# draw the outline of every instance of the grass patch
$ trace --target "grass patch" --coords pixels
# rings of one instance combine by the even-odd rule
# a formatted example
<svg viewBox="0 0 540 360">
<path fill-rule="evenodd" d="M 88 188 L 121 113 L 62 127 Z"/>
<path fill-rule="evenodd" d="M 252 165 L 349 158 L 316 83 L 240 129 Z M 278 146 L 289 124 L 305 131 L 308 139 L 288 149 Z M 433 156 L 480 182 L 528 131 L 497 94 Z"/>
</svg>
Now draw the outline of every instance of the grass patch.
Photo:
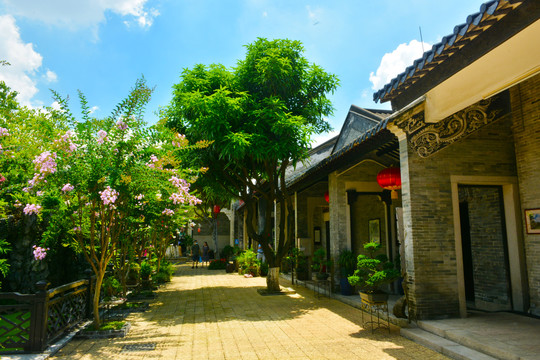
<svg viewBox="0 0 540 360">
<path fill-rule="evenodd" d="M 117 330 L 121 330 L 124 325 L 126 324 L 126 321 L 103 321 L 99 329 L 95 329 L 93 323 L 88 326 L 84 329 L 85 332 L 96 331 L 104 331 Z"/>
</svg>

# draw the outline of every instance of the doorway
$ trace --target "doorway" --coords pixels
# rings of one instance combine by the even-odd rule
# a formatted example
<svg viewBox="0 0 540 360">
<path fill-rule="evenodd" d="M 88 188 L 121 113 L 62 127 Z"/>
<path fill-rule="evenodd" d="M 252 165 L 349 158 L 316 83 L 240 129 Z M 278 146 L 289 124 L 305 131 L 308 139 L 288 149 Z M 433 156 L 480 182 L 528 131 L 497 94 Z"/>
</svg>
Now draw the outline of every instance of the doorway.
<svg viewBox="0 0 540 360">
<path fill-rule="evenodd" d="M 508 252 L 508 246 L 502 186 L 462 185 L 458 185 L 459 201 L 459 211 L 463 267 L 463 275 L 467 307 L 488 311 L 512 310 L 512 300 L 512 288 L 510 278 L 510 270 Z"/>
</svg>

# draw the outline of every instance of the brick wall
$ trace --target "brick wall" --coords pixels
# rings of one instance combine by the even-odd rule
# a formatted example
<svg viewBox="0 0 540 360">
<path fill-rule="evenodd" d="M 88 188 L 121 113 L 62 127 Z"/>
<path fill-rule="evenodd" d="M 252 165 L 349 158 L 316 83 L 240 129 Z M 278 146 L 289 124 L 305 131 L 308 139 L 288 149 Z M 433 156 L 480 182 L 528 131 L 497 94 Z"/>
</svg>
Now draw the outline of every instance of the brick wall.
<svg viewBox="0 0 540 360">
<path fill-rule="evenodd" d="M 514 128 L 515 150 L 519 180 L 520 198 L 522 209 L 540 208 L 540 98 L 540 74 L 529 79 L 510 89 L 514 122 Z M 524 238 L 530 297 L 530 312 L 540 317 L 540 235 L 528 235 L 524 230 Z M 523 230 L 526 224 L 522 223 Z"/>
<path fill-rule="evenodd" d="M 506 254 L 506 241 L 503 223 L 503 215 L 501 206 L 502 196 L 502 187 L 459 186 L 459 201 L 467 203 L 470 228 L 470 234 L 474 284 L 475 307 L 489 311 L 500 310 L 511 310 L 509 280 L 509 272 Z"/>
<path fill-rule="evenodd" d="M 409 286 L 411 314 L 419 319 L 453 317 L 459 316 L 458 287 L 450 175 L 475 176 L 516 176 L 516 168 L 510 116 L 506 116 L 427 158 L 421 158 L 404 140 L 400 140 L 400 148 L 403 186 L 402 191 L 404 216 L 406 263 L 411 282 Z"/>
</svg>

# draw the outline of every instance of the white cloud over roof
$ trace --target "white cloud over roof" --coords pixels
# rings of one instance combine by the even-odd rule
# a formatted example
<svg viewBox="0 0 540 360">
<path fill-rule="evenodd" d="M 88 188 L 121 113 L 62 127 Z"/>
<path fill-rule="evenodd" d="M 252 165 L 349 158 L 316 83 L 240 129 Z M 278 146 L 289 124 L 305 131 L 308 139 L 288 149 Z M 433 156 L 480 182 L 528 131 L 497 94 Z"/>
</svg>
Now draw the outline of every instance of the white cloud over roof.
<svg viewBox="0 0 540 360">
<path fill-rule="evenodd" d="M 431 49 L 431 45 L 424 42 L 422 47 L 422 43 L 416 40 L 412 40 L 408 44 L 404 43 L 399 45 L 395 50 L 390 53 L 386 53 L 382 58 L 379 66 L 375 73 L 371 71 L 369 79 L 373 85 L 372 90 L 379 90 L 391 80 L 404 71 L 408 66 L 412 65 L 414 61 L 422 56 L 424 49 L 427 50 Z"/>
</svg>

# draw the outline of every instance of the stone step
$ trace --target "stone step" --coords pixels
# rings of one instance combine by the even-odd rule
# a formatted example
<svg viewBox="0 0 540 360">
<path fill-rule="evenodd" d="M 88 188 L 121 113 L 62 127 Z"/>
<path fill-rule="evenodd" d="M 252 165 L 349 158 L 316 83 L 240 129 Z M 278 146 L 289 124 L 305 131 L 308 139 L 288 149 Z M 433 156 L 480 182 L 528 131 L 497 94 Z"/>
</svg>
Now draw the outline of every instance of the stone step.
<svg viewBox="0 0 540 360">
<path fill-rule="evenodd" d="M 444 355 L 457 360 L 497 360 L 497 358 L 475 350 L 420 328 L 403 328 L 399 331 L 402 336 L 425 346 Z"/>
<path fill-rule="evenodd" d="M 468 332 L 460 331 L 457 329 L 447 328 L 436 321 L 419 321 L 418 324 L 419 328 L 454 342 L 461 345 L 489 355 L 497 359 L 506 360 L 516 360 L 515 354 L 502 348 L 499 346 L 495 346 L 490 342 L 482 342 L 471 336 Z"/>
</svg>

